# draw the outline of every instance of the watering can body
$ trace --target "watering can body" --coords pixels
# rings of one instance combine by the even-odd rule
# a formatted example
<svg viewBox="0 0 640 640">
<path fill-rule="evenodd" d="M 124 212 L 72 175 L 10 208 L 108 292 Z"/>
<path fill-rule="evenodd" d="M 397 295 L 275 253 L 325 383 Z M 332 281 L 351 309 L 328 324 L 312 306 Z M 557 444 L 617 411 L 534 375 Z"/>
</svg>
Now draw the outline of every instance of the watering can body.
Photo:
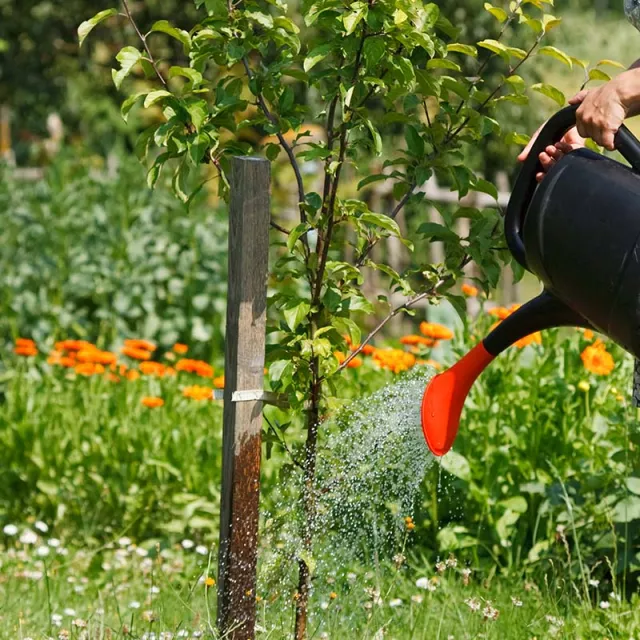
<svg viewBox="0 0 640 640">
<path fill-rule="evenodd" d="M 538 156 L 548 146 L 558 141 L 575 122 L 576 107 L 567 107 L 551 118 L 540 133 L 515 183 L 505 218 L 505 237 L 514 258 L 526 269 L 539 277 L 545 287 L 542 294 L 520 308 L 505 320 L 455 365 L 432 380 L 425 391 L 422 404 L 422 425 L 427 444 L 434 454 L 442 455 L 450 449 L 457 434 L 462 407 L 473 382 L 495 357 L 519 339 L 540 330 L 562 326 L 575 326 L 593 328 L 609 337 L 640 359 L 640 143 L 623 125 L 616 135 L 616 147 L 630 164 L 631 168 L 587 149 L 579 149 L 566 155 L 552 167 L 539 185 L 534 178 L 540 169 Z"/>
</svg>

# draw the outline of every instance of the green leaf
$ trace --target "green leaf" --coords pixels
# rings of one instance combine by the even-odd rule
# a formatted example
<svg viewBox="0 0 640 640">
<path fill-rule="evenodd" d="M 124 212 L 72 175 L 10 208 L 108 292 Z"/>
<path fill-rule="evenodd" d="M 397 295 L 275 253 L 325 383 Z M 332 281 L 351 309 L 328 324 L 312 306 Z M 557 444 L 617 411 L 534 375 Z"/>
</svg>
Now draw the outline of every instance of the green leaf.
<svg viewBox="0 0 640 640">
<path fill-rule="evenodd" d="M 611 66 L 624 70 L 627 68 L 624 65 L 619 62 L 609 59 L 603 59 L 598 62 L 595 66 L 597 67 L 602 66 Z"/>
<path fill-rule="evenodd" d="M 169 91 L 163 90 L 157 90 L 149 93 L 146 97 L 144 103 L 144 108 L 148 108 L 159 101 L 167 97 L 172 97 L 172 95 Z"/>
<path fill-rule="evenodd" d="M 306 302 L 300 302 L 296 305 L 283 310 L 284 317 L 287 324 L 291 331 L 295 331 L 300 324 L 308 315 L 310 311 L 310 304 Z"/>
<path fill-rule="evenodd" d="M 489 195 L 497 201 L 498 197 L 498 192 L 496 186 L 486 180 L 482 179 L 479 179 L 470 186 L 473 191 L 481 192 L 485 193 Z"/>
<path fill-rule="evenodd" d="M 293 250 L 299 238 L 308 231 L 309 231 L 311 227 L 308 223 L 301 223 L 292 229 L 287 239 L 287 247 L 289 252 L 293 252 Z"/>
<path fill-rule="evenodd" d="M 166 20 L 161 20 L 154 23 L 150 31 L 153 32 L 162 32 L 180 41 L 183 45 L 185 52 L 189 51 L 191 47 L 191 38 L 188 32 L 177 28 L 172 25 Z"/>
<path fill-rule="evenodd" d="M 459 239 L 458 235 L 450 229 L 438 223 L 432 222 L 426 222 L 419 225 L 417 232 L 434 240 L 453 240 L 458 241 Z"/>
<path fill-rule="evenodd" d="M 537 53 L 543 55 L 553 58 L 562 62 L 570 68 L 572 68 L 573 64 L 571 57 L 562 51 L 552 46 L 544 46 L 539 49 Z"/>
<path fill-rule="evenodd" d="M 640 495 L 640 478 L 631 476 L 633 477 L 627 477 L 626 482 L 628 490 L 636 495 Z"/>
<path fill-rule="evenodd" d="M 118 10 L 114 8 L 101 11 L 90 19 L 85 21 L 80 24 L 77 30 L 79 42 L 79 46 L 81 46 L 88 35 L 98 24 L 109 18 L 118 14 Z"/>
<path fill-rule="evenodd" d="M 360 6 L 357 10 L 346 14 L 342 19 L 346 32 L 347 36 L 352 34 L 355 30 L 358 25 L 362 20 L 365 16 L 367 12 L 367 7 L 366 5 Z"/>
<path fill-rule="evenodd" d="M 122 103 L 121 110 L 121 114 L 125 122 L 128 120 L 129 113 L 135 104 L 145 93 L 137 93 L 130 96 Z"/>
<path fill-rule="evenodd" d="M 591 69 L 588 74 L 590 80 L 602 81 L 607 82 L 611 80 L 611 76 L 603 71 L 599 69 Z"/>
<path fill-rule="evenodd" d="M 498 41 L 491 39 L 487 39 L 477 43 L 477 46 L 487 49 L 492 52 L 499 55 L 505 59 L 508 60 L 509 55 L 507 51 L 507 47 L 503 44 Z"/>
<path fill-rule="evenodd" d="M 371 134 L 373 141 L 374 151 L 377 156 L 381 155 L 382 151 L 382 139 L 380 134 L 376 128 L 368 118 L 363 120 Z"/>
<path fill-rule="evenodd" d="M 398 8 L 394 11 L 393 17 L 394 19 L 394 23 L 396 26 L 401 24 L 407 21 L 408 16 L 402 9 Z"/>
<path fill-rule="evenodd" d="M 490 3 L 486 2 L 484 5 L 484 9 L 492 15 L 501 23 L 505 22 L 507 20 L 508 16 L 507 12 L 500 8 L 494 6 Z"/>
<path fill-rule="evenodd" d="M 427 62 L 426 69 L 431 69 L 438 68 L 447 69 L 457 71 L 461 71 L 460 65 L 453 61 L 448 59 L 442 58 L 433 58 Z"/>
<path fill-rule="evenodd" d="M 441 464 L 442 468 L 449 473 L 459 478 L 464 481 L 469 481 L 471 478 L 471 470 L 470 465 L 466 458 L 454 451 L 449 451 L 446 455 L 441 458 Z"/>
<path fill-rule="evenodd" d="M 389 179 L 389 176 L 384 174 L 375 174 L 366 177 L 359 182 L 357 186 L 357 191 L 368 185 L 372 183 Z"/>
<path fill-rule="evenodd" d="M 331 53 L 333 45 L 330 43 L 326 43 L 312 49 L 305 59 L 303 65 L 305 72 L 309 72 L 314 67 Z"/>
<path fill-rule="evenodd" d="M 389 216 L 385 214 L 380 214 L 369 212 L 361 214 L 358 218 L 359 221 L 380 227 L 388 231 L 397 236 L 401 235 L 400 229 L 395 221 Z"/>
<path fill-rule="evenodd" d="M 564 106 L 566 99 L 564 95 L 560 90 L 556 88 L 551 85 L 544 83 L 538 83 L 531 86 L 531 89 L 553 100 L 560 106 Z"/>
<path fill-rule="evenodd" d="M 348 334 L 351 340 L 354 345 L 360 344 L 361 340 L 361 330 L 355 322 L 349 318 L 345 317 L 332 317 L 331 323 L 341 335 Z"/>
<path fill-rule="evenodd" d="M 116 56 L 116 60 L 120 63 L 121 69 L 117 71 L 112 69 L 112 76 L 114 84 L 117 89 L 120 89 L 122 83 L 142 56 L 141 52 L 134 47 L 129 46 L 122 48 Z"/>
<path fill-rule="evenodd" d="M 413 156 L 417 158 L 422 158 L 424 155 L 424 141 L 415 127 L 410 125 L 405 128 L 405 138 L 409 152 Z"/>
<path fill-rule="evenodd" d="M 188 67 L 172 66 L 169 71 L 169 77 L 173 78 L 178 76 L 186 78 L 190 81 L 190 88 L 194 89 L 201 85 L 203 81 L 203 75 L 198 71 Z"/>
<path fill-rule="evenodd" d="M 447 45 L 447 51 L 459 53 L 476 58 L 478 54 L 475 46 L 458 43 L 451 43 Z"/>
<path fill-rule="evenodd" d="M 379 63 L 387 52 L 387 46 L 383 37 L 379 36 L 376 36 L 366 39 L 363 48 L 363 55 L 366 62 L 369 67 L 374 67 Z"/>
<path fill-rule="evenodd" d="M 260 12 L 251 11 L 247 11 L 245 14 L 246 17 L 254 21 L 264 27 L 271 30 L 274 26 L 274 22 L 272 16 L 268 14 Z"/>
<path fill-rule="evenodd" d="M 618 523 L 626 523 L 640 519 L 640 498 L 636 496 L 629 496 L 616 504 L 612 518 L 613 522 Z"/>
</svg>

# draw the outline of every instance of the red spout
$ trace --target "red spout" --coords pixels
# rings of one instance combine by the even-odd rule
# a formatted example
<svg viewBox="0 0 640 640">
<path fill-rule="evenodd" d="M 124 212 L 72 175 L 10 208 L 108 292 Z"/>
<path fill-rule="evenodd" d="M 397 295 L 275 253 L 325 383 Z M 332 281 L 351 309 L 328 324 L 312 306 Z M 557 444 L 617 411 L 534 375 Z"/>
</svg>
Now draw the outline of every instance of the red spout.
<svg viewBox="0 0 640 640">
<path fill-rule="evenodd" d="M 428 385 L 423 396 L 421 415 L 423 432 L 428 446 L 434 455 L 442 456 L 448 452 L 457 436 L 462 408 L 471 387 L 477 378 L 495 357 L 485 347 L 481 341 L 458 362 L 449 369 L 434 377 Z"/>
</svg>

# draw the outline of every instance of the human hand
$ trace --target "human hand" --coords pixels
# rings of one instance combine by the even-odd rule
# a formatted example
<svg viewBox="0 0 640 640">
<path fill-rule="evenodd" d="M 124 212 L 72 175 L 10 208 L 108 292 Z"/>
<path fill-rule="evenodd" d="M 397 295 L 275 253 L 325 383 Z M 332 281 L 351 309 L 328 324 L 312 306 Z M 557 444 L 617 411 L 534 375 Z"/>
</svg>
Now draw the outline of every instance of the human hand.
<svg viewBox="0 0 640 640">
<path fill-rule="evenodd" d="M 583 90 L 569 100 L 569 104 L 581 104 L 576 113 L 577 129 L 580 135 L 589 138 L 610 151 L 614 150 L 615 135 L 622 124 L 625 118 L 636 113 L 640 104 L 640 73 L 636 68 L 621 74 L 614 79 L 595 89 L 589 90 Z"/>
<path fill-rule="evenodd" d="M 542 171 L 536 174 L 536 180 L 539 182 L 543 179 L 545 174 L 566 154 L 575 149 L 584 147 L 585 143 L 585 139 L 579 135 L 576 127 L 573 127 L 564 135 L 562 139 L 553 145 L 547 146 L 544 151 L 539 154 L 539 160 L 542 167 Z M 518 159 L 520 162 L 524 162 L 528 156 L 535 141 L 544 126 L 544 123 L 533 135 L 524 150 L 519 154 Z"/>
</svg>

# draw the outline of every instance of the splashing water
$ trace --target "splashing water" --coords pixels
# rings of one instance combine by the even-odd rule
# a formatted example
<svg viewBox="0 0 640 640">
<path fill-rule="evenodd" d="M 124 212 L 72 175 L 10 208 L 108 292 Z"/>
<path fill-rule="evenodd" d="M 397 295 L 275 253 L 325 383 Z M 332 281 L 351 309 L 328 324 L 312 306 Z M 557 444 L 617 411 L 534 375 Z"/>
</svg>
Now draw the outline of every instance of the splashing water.
<svg viewBox="0 0 640 640">
<path fill-rule="evenodd" d="M 405 530 L 403 517 L 413 513 L 413 505 L 421 483 L 434 458 L 426 446 L 421 427 L 420 408 L 425 386 L 433 375 L 430 369 L 420 367 L 395 382 L 368 396 L 360 399 L 346 407 L 324 427 L 331 433 L 319 453 L 317 477 L 318 513 L 315 531 L 324 532 L 331 530 L 338 534 L 342 544 L 363 543 L 363 537 L 375 537 L 376 546 L 380 545 L 383 537 L 394 538 L 396 534 Z"/>
<path fill-rule="evenodd" d="M 418 367 L 393 383 L 372 394 L 350 403 L 320 427 L 323 443 L 318 452 L 315 489 L 316 515 L 313 524 L 313 563 L 318 574 L 337 574 L 353 560 L 368 561 L 372 558 L 389 557 L 405 544 L 407 529 L 405 517 L 411 514 L 420 485 L 434 461 L 422 434 L 420 412 L 421 402 L 425 388 L 434 373 L 430 367 Z M 287 566 L 291 569 L 291 558 L 303 556 L 301 504 L 292 509 L 291 495 L 288 500 L 283 495 L 276 511 L 286 514 L 271 530 L 273 538 L 264 544 L 261 560 L 263 579 L 270 582 L 275 578 L 284 587 L 284 576 L 276 577 Z M 302 473 L 297 491 L 301 493 Z"/>
</svg>

